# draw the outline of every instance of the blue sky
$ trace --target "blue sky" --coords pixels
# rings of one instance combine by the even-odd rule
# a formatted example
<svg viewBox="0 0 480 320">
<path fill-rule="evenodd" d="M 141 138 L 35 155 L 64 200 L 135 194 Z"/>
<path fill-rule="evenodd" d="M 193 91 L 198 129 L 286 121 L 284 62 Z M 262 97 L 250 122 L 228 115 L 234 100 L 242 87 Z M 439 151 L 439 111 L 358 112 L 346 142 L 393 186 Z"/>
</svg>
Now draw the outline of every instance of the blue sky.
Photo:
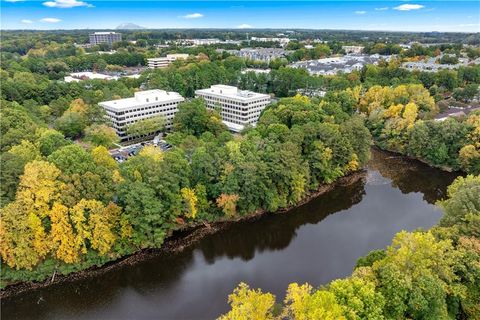
<svg viewBox="0 0 480 320">
<path fill-rule="evenodd" d="M 294 28 L 417 31 L 480 32 L 480 2 L 476 1 L 369 1 L 365 0 L 349 1 L 342 0 L 338 1 L 112 1 L 66 0 L 1 0 L 1 29 L 112 29 L 123 23 L 133 23 L 149 28 Z"/>
</svg>

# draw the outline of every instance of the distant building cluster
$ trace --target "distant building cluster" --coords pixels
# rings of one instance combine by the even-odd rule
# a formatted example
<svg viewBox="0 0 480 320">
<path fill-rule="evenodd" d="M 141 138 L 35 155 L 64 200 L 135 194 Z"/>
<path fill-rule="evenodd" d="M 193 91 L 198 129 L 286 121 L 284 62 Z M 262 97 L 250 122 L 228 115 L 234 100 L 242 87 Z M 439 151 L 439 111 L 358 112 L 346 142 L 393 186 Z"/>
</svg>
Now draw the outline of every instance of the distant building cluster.
<svg viewBox="0 0 480 320">
<path fill-rule="evenodd" d="M 72 73 L 68 76 L 64 76 L 64 81 L 68 83 L 73 82 L 78 82 L 86 80 L 118 80 L 118 79 L 123 77 L 130 78 L 139 78 L 141 74 L 124 75 L 126 76 L 111 75 L 94 72 L 88 71 L 84 71 L 86 72 L 80 72 Z"/>
<path fill-rule="evenodd" d="M 106 112 L 106 116 L 122 141 L 127 141 L 133 139 L 127 133 L 128 126 L 140 120 L 151 118 L 157 116 L 163 116 L 166 122 L 165 125 L 167 129 L 172 127 L 174 116 L 178 110 L 178 104 L 185 100 L 181 95 L 175 92 L 169 92 L 162 90 L 151 90 L 136 92 L 132 98 L 123 99 L 100 102 L 99 105 L 104 108 Z"/>
<path fill-rule="evenodd" d="M 281 46 L 285 46 L 292 40 L 286 37 L 251 37 L 250 39 L 251 41 L 264 42 L 278 42 Z"/>
<path fill-rule="evenodd" d="M 459 58 L 458 64 L 442 64 L 437 62 L 441 57 L 439 57 L 432 57 L 427 59 L 423 61 L 413 62 L 406 62 L 402 63 L 402 68 L 412 71 L 416 70 L 426 72 L 437 72 L 441 70 L 454 70 L 459 68 L 462 66 L 466 66 L 470 63 L 468 58 Z M 472 64 L 479 64 L 480 60 L 478 61 L 473 61 Z"/>
<path fill-rule="evenodd" d="M 122 35 L 121 33 L 113 32 L 96 32 L 94 33 L 89 35 L 89 41 L 91 46 L 96 45 L 104 43 L 111 45 L 115 42 L 122 41 Z"/>
<path fill-rule="evenodd" d="M 196 90 L 195 95 L 204 99 L 208 108 L 213 109 L 219 108 L 223 123 L 227 126 L 230 131 L 236 132 L 240 132 L 248 125 L 255 126 L 259 118 L 260 114 L 271 101 L 270 95 L 257 93 L 250 91 L 244 91 L 232 86 L 222 85 L 214 85 L 207 89 Z"/>
<path fill-rule="evenodd" d="M 292 52 L 279 48 L 243 48 L 239 50 L 227 50 L 228 53 L 233 55 L 247 59 L 259 61 L 268 62 L 267 63 L 275 59 L 285 57 Z"/>
<path fill-rule="evenodd" d="M 148 67 L 152 69 L 168 67 L 171 63 L 179 59 L 188 59 L 189 55 L 187 54 L 169 54 L 165 57 L 151 58 L 147 59 L 147 63 Z"/>
<path fill-rule="evenodd" d="M 157 116 L 163 116 L 166 121 L 166 128 L 170 129 L 173 123 L 173 119 L 178 110 L 178 104 L 186 100 L 179 93 L 160 90 L 148 90 L 135 93 L 134 97 L 123 99 L 100 102 L 99 105 L 104 108 L 106 112 L 106 116 L 122 141 L 127 141 L 133 139 L 127 133 L 128 126 L 140 120 L 151 118 Z M 223 85 L 214 85 L 207 89 L 196 90 L 195 95 L 204 99 L 208 109 L 219 109 L 223 121 L 230 131 L 235 132 L 240 132 L 248 125 L 255 126 L 262 111 L 271 101 L 270 95 L 240 90 L 235 87 Z"/>
<path fill-rule="evenodd" d="M 363 53 L 364 47 L 362 46 L 342 46 L 342 48 L 345 52 L 347 54 L 359 54 Z"/>
<path fill-rule="evenodd" d="M 382 59 L 389 61 L 392 56 L 381 56 L 377 54 L 373 55 L 346 55 L 338 57 L 333 57 L 314 60 L 296 62 L 290 65 L 292 68 L 303 68 L 313 75 L 335 75 L 340 72 L 349 73 L 355 70 L 361 70 L 365 65 L 370 64 L 376 65 Z"/>
<path fill-rule="evenodd" d="M 237 45 L 241 44 L 241 41 L 231 40 L 227 40 L 223 41 L 217 38 L 208 38 L 204 39 L 181 39 L 169 41 L 166 42 L 166 44 L 172 44 L 180 46 L 200 46 L 205 45 L 224 44 L 232 44 Z"/>
<path fill-rule="evenodd" d="M 258 74 L 269 74 L 271 71 L 271 69 L 266 69 L 250 68 L 246 68 L 242 70 L 241 73 L 244 74 L 251 72 Z"/>
</svg>

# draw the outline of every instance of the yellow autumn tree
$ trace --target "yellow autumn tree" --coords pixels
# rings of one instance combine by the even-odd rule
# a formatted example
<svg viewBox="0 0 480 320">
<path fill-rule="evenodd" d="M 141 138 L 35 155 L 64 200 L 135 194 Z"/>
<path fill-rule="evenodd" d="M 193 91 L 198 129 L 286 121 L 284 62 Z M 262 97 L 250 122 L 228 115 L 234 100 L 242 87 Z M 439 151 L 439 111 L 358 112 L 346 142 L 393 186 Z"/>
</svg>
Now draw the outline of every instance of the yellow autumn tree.
<svg viewBox="0 0 480 320">
<path fill-rule="evenodd" d="M 97 201 L 93 200 L 87 200 L 83 199 L 78 203 L 74 207 L 70 209 L 70 217 L 73 225 L 76 231 L 75 240 L 75 246 L 79 247 L 84 255 L 87 253 L 87 241 L 85 240 L 91 239 L 91 232 L 86 215 L 88 213 L 103 209 L 103 204 Z"/>
<path fill-rule="evenodd" d="M 68 263 L 76 263 L 79 259 L 79 250 L 80 248 L 75 240 L 75 236 L 73 228 L 69 220 L 69 211 L 67 207 L 59 203 L 54 203 L 51 212 L 50 210 L 51 228 L 51 236 L 54 247 L 55 255 L 58 259 Z"/>
<path fill-rule="evenodd" d="M 92 248 L 98 251 L 102 256 L 108 252 L 109 252 L 116 240 L 116 236 L 114 231 L 115 223 L 119 220 L 121 212 L 121 208 L 114 203 L 110 203 L 101 210 L 97 210 L 90 212 L 89 221 L 89 227 L 91 231 L 91 237 L 90 239 Z"/>
<path fill-rule="evenodd" d="M 31 270 L 43 257 L 34 247 L 33 243 L 35 238 L 35 234 L 31 227 L 27 216 L 20 205 L 16 202 L 12 202 L 5 207 L 1 209 L 0 230 L 0 252 L 3 260 L 9 267 L 17 269 L 26 269 Z"/>
<path fill-rule="evenodd" d="M 191 218 L 195 220 L 198 209 L 197 211 L 197 204 L 198 200 L 194 190 L 190 188 L 181 188 L 181 194 L 182 198 L 186 205 L 186 216 Z"/>
<path fill-rule="evenodd" d="M 384 117 L 389 118 L 393 118 L 400 117 L 402 111 L 404 107 L 402 104 L 393 104 L 385 111 L 384 116 Z"/>
<path fill-rule="evenodd" d="M 70 209 L 70 217 L 76 230 L 75 241 L 75 245 L 79 248 L 84 255 L 88 250 L 87 243 L 89 242 L 92 249 L 96 250 L 102 255 L 107 253 L 113 245 L 116 239 L 114 228 L 119 219 L 121 209 L 116 205 L 112 203 L 105 207 L 100 201 L 83 199 Z"/>
<path fill-rule="evenodd" d="M 69 111 L 74 112 L 75 112 L 85 115 L 88 109 L 88 105 L 84 102 L 84 100 L 80 98 L 79 98 L 72 101 L 69 107 Z"/>
<path fill-rule="evenodd" d="M 344 170 L 346 173 L 358 170 L 360 167 L 360 165 L 357 154 L 353 153 L 352 156 L 351 160 L 346 165 Z"/>
<path fill-rule="evenodd" d="M 301 286 L 296 283 L 291 283 L 288 288 L 285 300 L 285 307 L 283 313 L 284 318 L 300 320 L 309 320 L 313 319 L 324 320 L 346 320 L 341 307 L 337 302 L 334 294 L 328 291 L 320 290 L 313 292 L 313 288 L 308 284 L 301 285 Z"/>
<path fill-rule="evenodd" d="M 412 128 L 417 118 L 418 114 L 418 108 L 416 104 L 412 102 L 406 105 L 403 112 L 402 117 L 406 120 L 407 124 L 407 128 Z"/>
<path fill-rule="evenodd" d="M 49 215 L 51 206 L 58 197 L 63 185 L 58 179 L 62 172 L 52 164 L 44 161 L 35 160 L 25 165 L 24 172 L 20 179 L 15 201 L 11 203 L 2 209 L 1 234 L 1 248 L 2 258 L 6 261 L 9 266 L 19 269 L 23 268 L 30 269 L 43 259 L 51 250 L 52 244 L 45 229 L 45 221 Z"/>
<path fill-rule="evenodd" d="M 105 146 L 99 146 L 94 148 L 91 152 L 92 157 L 94 162 L 99 166 L 100 166 L 113 170 L 118 168 L 118 166 L 116 162 L 112 157 Z"/>
<path fill-rule="evenodd" d="M 250 289 L 248 285 L 244 283 L 240 283 L 239 285 L 229 297 L 228 301 L 231 306 L 231 310 L 226 314 L 218 318 L 221 320 L 267 320 L 274 319 L 273 310 L 275 302 L 275 296 L 270 293 L 264 293 L 259 289 L 256 290 Z"/>
<path fill-rule="evenodd" d="M 159 162 L 163 160 L 163 153 L 160 148 L 158 148 L 154 146 L 145 146 L 139 153 L 139 155 L 153 159 L 155 162 Z"/>
<path fill-rule="evenodd" d="M 58 179 L 61 173 L 61 171 L 54 165 L 45 161 L 33 161 L 25 165 L 24 173 L 20 179 L 19 186 L 17 191 L 16 200 L 24 209 L 26 214 L 33 212 L 41 218 L 46 217 L 50 209 L 51 204 L 59 197 L 59 193 L 63 185 Z"/>
</svg>

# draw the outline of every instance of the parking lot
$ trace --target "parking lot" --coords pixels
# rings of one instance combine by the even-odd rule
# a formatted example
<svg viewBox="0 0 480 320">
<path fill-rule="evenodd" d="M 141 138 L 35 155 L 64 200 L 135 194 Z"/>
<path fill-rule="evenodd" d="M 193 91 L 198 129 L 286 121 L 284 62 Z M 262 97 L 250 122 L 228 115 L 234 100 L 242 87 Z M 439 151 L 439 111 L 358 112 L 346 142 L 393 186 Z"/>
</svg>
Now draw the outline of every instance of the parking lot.
<svg viewBox="0 0 480 320">
<path fill-rule="evenodd" d="M 163 151 L 167 151 L 173 147 L 164 140 L 155 139 L 152 141 L 143 142 L 115 149 L 110 150 L 111 155 L 117 162 L 121 163 L 127 160 L 129 157 L 137 155 L 145 146 L 153 146 L 159 148 Z"/>
</svg>

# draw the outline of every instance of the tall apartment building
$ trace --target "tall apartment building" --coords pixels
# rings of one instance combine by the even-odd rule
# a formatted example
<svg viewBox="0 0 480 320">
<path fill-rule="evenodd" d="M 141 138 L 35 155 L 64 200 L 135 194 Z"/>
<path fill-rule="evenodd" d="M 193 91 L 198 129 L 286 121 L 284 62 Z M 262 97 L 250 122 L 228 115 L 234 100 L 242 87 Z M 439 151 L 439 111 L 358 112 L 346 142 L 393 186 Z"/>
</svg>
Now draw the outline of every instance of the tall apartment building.
<svg viewBox="0 0 480 320">
<path fill-rule="evenodd" d="M 92 34 L 89 34 L 89 40 L 91 45 L 95 45 L 103 43 L 106 43 L 110 45 L 114 43 L 115 42 L 122 41 L 122 35 L 121 33 L 111 32 L 96 32 Z"/>
<path fill-rule="evenodd" d="M 128 126 L 140 120 L 162 115 L 166 121 L 165 125 L 168 130 L 172 127 L 174 115 L 178 110 L 178 104 L 185 100 L 181 95 L 175 92 L 169 92 L 162 90 L 151 90 L 136 92 L 132 98 L 100 102 L 99 105 L 105 109 L 107 117 L 111 122 L 111 126 L 115 129 L 122 141 L 126 141 L 131 139 L 126 132 Z"/>
<path fill-rule="evenodd" d="M 187 54 L 168 54 L 166 57 L 152 58 L 147 59 L 147 63 L 149 68 L 154 68 L 152 69 L 159 68 L 164 68 L 168 66 L 174 61 L 180 59 L 187 59 L 189 55 Z"/>
<path fill-rule="evenodd" d="M 204 99 L 208 108 L 211 109 L 220 108 L 223 123 L 227 126 L 230 131 L 239 132 L 243 130 L 246 125 L 250 125 L 255 126 L 262 110 L 272 101 L 269 95 L 257 93 L 250 91 L 243 91 L 233 86 L 221 85 L 214 85 L 207 89 L 196 90 L 195 95 Z"/>
</svg>

